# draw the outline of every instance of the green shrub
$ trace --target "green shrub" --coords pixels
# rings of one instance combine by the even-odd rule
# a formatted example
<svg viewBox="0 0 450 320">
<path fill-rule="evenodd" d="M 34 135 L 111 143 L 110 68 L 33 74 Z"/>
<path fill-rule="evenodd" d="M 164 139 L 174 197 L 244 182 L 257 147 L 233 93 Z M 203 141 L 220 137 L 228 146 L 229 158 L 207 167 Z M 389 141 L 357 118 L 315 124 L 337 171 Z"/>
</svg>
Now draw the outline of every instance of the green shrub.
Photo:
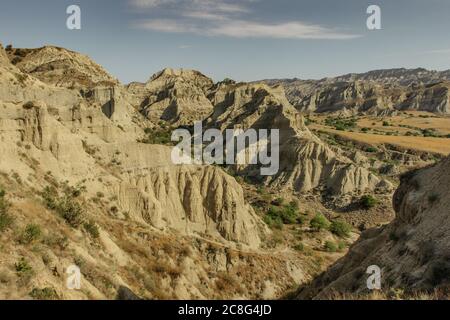
<svg viewBox="0 0 450 320">
<path fill-rule="evenodd" d="M 6 212 L 0 212 L 0 232 L 2 232 L 11 226 L 14 220 L 13 217 Z"/>
<path fill-rule="evenodd" d="M 57 300 L 60 298 L 59 297 L 55 289 L 47 287 L 42 289 L 38 288 L 33 288 L 31 292 L 29 294 L 33 299 L 38 300 Z"/>
<path fill-rule="evenodd" d="M 72 227 L 77 228 L 83 223 L 83 214 L 84 212 L 82 206 L 77 202 L 69 198 L 65 197 L 58 203 L 57 211 L 66 222 Z"/>
<path fill-rule="evenodd" d="M 303 252 L 304 250 L 305 249 L 303 244 L 302 243 L 298 243 L 298 244 L 294 246 L 294 249 L 297 251 Z"/>
<path fill-rule="evenodd" d="M 65 187 L 64 196 L 60 197 L 56 188 L 52 187 L 46 187 L 42 193 L 42 196 L 46 205 L 48 209 L 54 210 L 71 226 L 75 228 L 79 227 L 83 223 L 83 219 L 84 211 L 80 203 L 75 200 L 82 192 L 84 187 L 76 188 L 69 187 Z"/>
<path fill-rule="evenodd" d="M 35 224 L 28 224 L 25 229 L 21 235 L 19 241 L 22 244 L 29 244 L 39 239 L 42 233 L 40 226 Z"/>
<path fill-rule="evenodd" d="M 365 195 L 361 198 L 360 202 L 362 207 L 368 210 L 374 207 L 378 204 L 378 200 L 372 196 L 370 195 Z"/>
<path fill-rule="evenodd" d="M 342 131 L 353 129 L 355 128 L 357 124 L 357 120 L 354 118 L 346 119 L 329 117 L 325 120 L 325 124 L 329 126 L 333 127 L 337 130 Z"/>
<path fill-rule="evenodd" d="M 270 208 L 268 212 L 264 217 L 264 221 L 270 228 L 281 229 L 282 229 L 283 225 L 283 221 L 280 215 L 276 212 L 274 208 Z"/>
<path fill-rule="evenodd" d="M 13 218 L 8 212 L 9 206 L 10 206 L 9 202 L 5 199 L 6 192 L 2 189 L 0 187 L 0 232 L 4 231 L 5 230 L 11 226 L 13 222 Z"/>
<path fill-rule="evenodd" d="M 439 195 L 436 193 L 434 193 L 430 195 L 429 194 L 428 199 L 429 203 L 433 204 L 439 200 Z"/>
<path fill-rule="evenodd" d="M 267 224 L 271 227 L 274 227 L 278 229 L 282 228 L 282 224 L 290 224 L 301 223 L 302 221 L 300 217 L 296 203 L 292 202 L 286 205 L 283 205 L 284 201 L 282 198 L 280 198 L 272 202 L 275 204 L 279 204 L 279 206 L 271 206 L 268 211 L 264 219 Z"/>
<path fill-rule="evenodd" d="M 338 250 L 341 251 L 342 251 L 346 249 L 347 245 L 344 241 L 339 241 L 338 244 Z"/>
<path fill-rule="evenodd" d="M 368 147 L 364 150 L 369 153 L 374 153 L 378 152 L 378 149 L 374 147 L 370 147 L 372 146 Z"/>
<path fill-rule="evenodd" d="M 19 277 L 23 277 L 31 275 L 33 273 L 33 269 L 32 268 L 26 260 L 22 257 L 19 261 L 15 263 L 15 268 L 16 272 Z"/>
<path fill-rule="evenodd" d="M 91 237 L 95 239 L 99 238 L 100 235 L 98 227 L 95 222 L 91 221 L 87 221 L 89 222 L 84 223 L 84 227 L 87 232 L 89 233 Z"/>
<path fill-rule="evenodd" d="M 334 242 L 330 241 L 326 241 L 325 246 L 325 250 L 328 252 L 337 252 L 338 248 L 338 247 Z"/>
<path fill-rule="evenodd" d="M 388 127 L 386 126 L 390 126 L 389 122 L 387 121 L 383 121 L 383 126 Z"/>
<path fill-rule="evenodd" d="M 329 228 L 330 224 L 330 223 L 326 217 L 323 214 L 319 213 L 310 221 L 310 228 L 315 231 L 327 230 Z"/>
<path fill-rule="evenodd" d="M 333 221 L 330 226 L 330 231 L 334 234 L 340 237 L 349 237 L 352 228 L 350 225 L 343 221 Z"/>
<path fill-rule="evenodd" d="M 174 145 L 174 142 L 172 142 L 171 137 L 172 135 L 171 128 L 169 128 L 164 125 L 161 129 L 156 129 L 146 128 L 144 131 L 146 135 L 147 136 L 143 139 L 138 142 L 148 144 L 172 145 Z"/>
</svg>

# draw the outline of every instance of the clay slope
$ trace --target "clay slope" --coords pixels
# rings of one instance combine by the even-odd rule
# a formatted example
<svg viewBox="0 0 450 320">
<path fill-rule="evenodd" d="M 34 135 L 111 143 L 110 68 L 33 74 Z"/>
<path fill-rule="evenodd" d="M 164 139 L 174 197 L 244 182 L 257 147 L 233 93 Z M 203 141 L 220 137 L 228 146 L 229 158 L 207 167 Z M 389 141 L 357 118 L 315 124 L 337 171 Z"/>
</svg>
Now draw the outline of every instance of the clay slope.
<svg viewBox="0 0 450 320">
<path fill-rule="evenodd" d="M 376 176 L 366 169 L 361 167 L 343 155 L 339 149 L 333 150 L 308 130 L 304 123 L 303 118 L 287 100 L 281 87 L 271 88 L 262 84 L 233 84 L 231 85 L 220 85 L 213 93 L 211 99 L 215 106 L 212 116 L 206 120 L 207 125 L 223 130 L 233 128 L 276 129 L 280 129 L 280 167 L 277 174 L 266 178 L 264 182 L 274 187 L 298 192 L 322 191 L 329 195 L 339 196 L 342 201 L 345 195 L 350 196 L 372 191 L 388 192 L 392 187 L 390 183 Z M 243 174 L 260 180 L 259 170 L 253 166 L 238 166 L 237 171 Z"/>
<path fill-rule="evenodd" d="M 190 125 L 194 122 L 204 119 L 214 108 L 206 96 L 208 91 L 213 85 L 213 81 L 197 71 L 189 70 L 183 70 L 165 69 L 160 72 L 153 75 L 147 83 L 133 83 L 128 86 L 128 91 L 137 97 L 140 107 L 141 112 L 152 121 L 156 122 L 163 120 L 175 125 Z"/>
<path fill-rule="evenodd" d="M 29 74 L 45 83 L 67 88 L 85 88 L 102 85 L 109 86 L 117 85 L 119 82 L 105 71 L 104 68 L 94 62 L 87 56 L 62 48 L 51 46 L 46 46 L 35 49 L 20 49 L 12 48 L 7 51 L 9 58 L 13 64 L 26 74 Z"/>
<path fill-rule="evenodd" d="M 450 231 L 448 222 L 450 217 L 449 207 L 450 191 L 447 187 L 450 183 L 450 157 L 435 166 L 409 173 L 402 178 L 402 183 L 394 195 L 393 204 L 396 211 L 396 218 L 392 223 L 380 229 L 368 231 L 362 234 L 361 239 L 352 246 L 348 254 L 325 273 L 315 280 L 308 286 L 299 291 L 298 298 L 324 298 L 333 294 L 333 292 L 359 294 L 367 292 L 366 281 L 368 275 L 364 274 L 368 266 L 377 265 L 382 269 L 382 290 L 398 289 L 410 291 L 432 291 L 439 288 L 448 289 L 450 285 Z"/>
</svg>

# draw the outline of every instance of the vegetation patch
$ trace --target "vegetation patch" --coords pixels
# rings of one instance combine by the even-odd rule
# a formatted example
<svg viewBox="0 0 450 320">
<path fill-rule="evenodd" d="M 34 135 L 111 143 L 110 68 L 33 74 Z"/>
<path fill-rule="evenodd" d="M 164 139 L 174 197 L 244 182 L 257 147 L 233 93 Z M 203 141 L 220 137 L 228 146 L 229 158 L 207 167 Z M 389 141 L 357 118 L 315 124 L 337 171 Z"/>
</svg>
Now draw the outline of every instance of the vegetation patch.
<svg viewBox="0 0 450 320">
<path fill-rule="evenodd" d="M 314 231 L 318 232 L 322 230 L 328 230 L 330 226 L 330 222 L 329 221 L 323 214 L 319 213 L 318 213 L 315 217 L 311 219 L 310 224 L 310 228 Z"/>
<path fill-rule="evenodd" d="M 29 294 L 33 299 L 38 300 L 56 300 L 60 299 L 55 289 L 48 287 L 40 289 L 41 288 L 33 288 L 31 292 Z"/>
<path fill-rule="evenodd" d="M 6 192 L 2 189 L 0 187 L 0 232 L 2 232 L 11 226 L 13 222 L 13 218 L 8 212 L 8 210 L 10 206 L 9 202 L 5 199 Z"/>
<path fill-rule="evenodd" d="M 77 199 L 82 192 L 76 188 L 74 190 L 73 188 L 65 189 L 63 196 L 59 196 L 58 191 L 53 187 L 46 187 L 43 192 L 42 195 L 46 205 L 49 209 L 54 210 L 72 227 L 77 228 L 83 224 L 84 218 L 84 210 L 83 208 Z"/>
<path fill-rule="evenodd" d="M 336 220 L 331 223 L 329 230 L 334 234 L 342 238 L 345 238 L 350 236 L 350 231 L 351 233 L 352 228 L 350 225 L 343 221 Z"/>
<path fill-rule="evenodd" d="M 365 209 L 368 210 L 375 207 L 378 203 L 378 200 L 374 197 L 371 195 L 365 195 L 361 197 L 360 202 L 361 206 Z"/>
</svg>

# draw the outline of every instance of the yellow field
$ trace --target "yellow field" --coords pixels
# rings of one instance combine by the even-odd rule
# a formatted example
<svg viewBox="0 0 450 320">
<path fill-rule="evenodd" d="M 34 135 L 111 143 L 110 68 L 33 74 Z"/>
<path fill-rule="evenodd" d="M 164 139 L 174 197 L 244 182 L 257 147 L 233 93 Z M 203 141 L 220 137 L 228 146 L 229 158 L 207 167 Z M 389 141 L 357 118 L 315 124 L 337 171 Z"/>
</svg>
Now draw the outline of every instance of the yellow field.
<svg viewBox="0 0 450 320">
<path fill-rule="evenodd" d="M 450 138 L 442 137 L 426 137 L 421 130 L 430 129 L 436 134 L 440 136 L 445 136 L 450 135 L 450 117 L 439 117 L 433 114 L 422 112 L 408 112 L 406 114 L 390 117 L 374 117 L 370 116 L 358 117 L 356 127 L 350 130 L 337 130 L 333 127 L 325 124 L 325 120 L 329 115 L 315 115 L 309 117 L 315 122 L 309 125 L 310 128 L 334 134 L 347 139 L 372 145 L 390 144 L 402 148 L 446 155 L 450 154 Z M 387 121 L 390 125 L 385 125 Z M 388 133 L 393 135 L 386 135 Z M 366 132 L 361 131 L 366 130 Z"/>
</svg>

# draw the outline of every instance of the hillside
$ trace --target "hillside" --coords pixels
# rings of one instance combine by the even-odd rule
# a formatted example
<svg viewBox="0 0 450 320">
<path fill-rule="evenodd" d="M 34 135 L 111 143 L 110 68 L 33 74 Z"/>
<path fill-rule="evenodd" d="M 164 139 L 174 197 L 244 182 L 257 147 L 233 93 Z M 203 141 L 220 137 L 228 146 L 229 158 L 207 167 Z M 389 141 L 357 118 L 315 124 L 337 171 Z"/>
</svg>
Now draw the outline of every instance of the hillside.
<svg viewBox="0 0 450 320">
<path fill-rule="evenodd" d="M 450 214 L 448 209 L 450 196 L 448 188 L 441 188 L 450 184 L 450 157 L 436 165 L 409 173 L 403 176 L 401 185 L 396 192 L 393 199 L 393 205 L 396 211 L 396 218 L 392 223 L 382 228 L 368 231 L 362 234 L 360 239 L 351 248 L 347 255 L 309 285 L 302 288 L 298 293 L 297 298 L 301 299 L 310 298 L 323 298 L 335 296 L 355 296 L 369 294 L 365 283 L 368 275 L 364 272 L 370 265 L 378 265 L 382 271 L 382 290 L 388 292 L 393 289 L 403 293 L 412 295 L 416 292 L 435 292 L 442 297 L 448 296 L 450 288 L 450 230 L 448 224 Z"/>
</svg>

